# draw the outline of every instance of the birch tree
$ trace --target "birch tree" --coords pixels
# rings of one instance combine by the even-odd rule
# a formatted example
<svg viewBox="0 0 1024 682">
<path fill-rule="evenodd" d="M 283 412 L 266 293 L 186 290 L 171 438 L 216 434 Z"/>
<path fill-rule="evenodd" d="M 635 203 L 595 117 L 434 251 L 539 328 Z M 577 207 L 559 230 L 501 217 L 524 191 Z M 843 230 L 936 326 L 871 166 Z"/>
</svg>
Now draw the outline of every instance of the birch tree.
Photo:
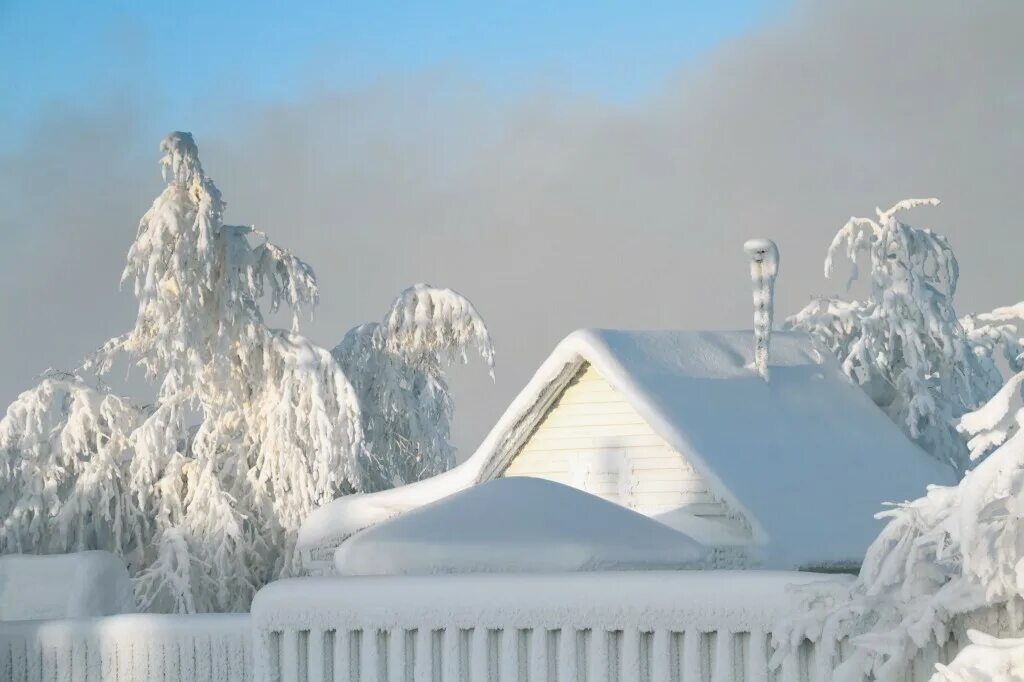
<svg viewBox="0 0 1024 682">
<path fill-rule="evenodd" d="M 121 281 L 131 285 L 138 303 L 135 327 L 105 344 L 85 366 L 103 376 L 120 355 L 141 367 L 156 389 L 156 403 L 145 408 L 87 385 L 80 377 L 50 377 L 18 398 L 0 424 L 0 480 L 4 518 L 0 551 L 48 551 L 91 548 L 109 549 L 127 558 L 142 607 L 153 610 L 200 611 L 245 611 L 255 590 L 271 579 L 297 571 L 294 538 L 300 523 L 316 506 L 364 486 L 358 458 L 363 441 L 357 396 L 332 354 L 299 334 L 299 318 L 317 303 L 318 289 L 311 267 L 251 227 L 224 224 L 222 195 L 203 169 L 191 134 L 174 132 L 160 143 L 166 187 L 142 218 Z M 293 312 L 292 330 L 271 329 L 263 315 L 283 307 Z"/>
<path fill-rule="evenodd" d="M 332 352 L 354 386 L 361 405 L 366 443 L 361 462 L 365 490 L 378 490 L 397 486 L 441 473 L 455 464 L 455 450 L 449 439 L 454 403 L 444 368 L 455 362 L 467 362 L 469 353 L 474 352 L 484 361 L 493 379 L 494 351 L 486 325 L 469 300 L 452 290 L 418 284 L 405 290 L 396 298 L 383 322 L 363 324 L 350 330 Z"/>
<path fill-rule="evenodd" d="M 951 465 L 962 474 L 969 465 L 968 449 L 955 424 L 962 415 L 980 406 L 998 390 L 1004 381 L 997 360 L 997 348 L 1002 345 L 1012 370 L 1021 370 L 1020 339 L 1003 320 L 983 317 L 958 320 L 953 303 L 959 277 L 959 265 L 947 238 L 928 230 L 915 228 L 899 219 L 903 212 L 917 207 L 938 205 L 938 199 L 912 199 L 899 202 L 887 210 L 877 209 L 877 219 L 851 218 L 835 235 L 825 259 L 825 277 L 832 277 L 835 258 L 842 255 L 851 263 L 850 283 L 859 277 L 857 258 L 864 254 L 870 261 L 870 294 L 864 301 L 848 301 L 837 298 L 818 298 L 786 322 L 789 328 L 806 330 L 840 359 L 844 372 L 867 391 L 874 401 L 916 442 L 936 458 Z"/>
</svg>

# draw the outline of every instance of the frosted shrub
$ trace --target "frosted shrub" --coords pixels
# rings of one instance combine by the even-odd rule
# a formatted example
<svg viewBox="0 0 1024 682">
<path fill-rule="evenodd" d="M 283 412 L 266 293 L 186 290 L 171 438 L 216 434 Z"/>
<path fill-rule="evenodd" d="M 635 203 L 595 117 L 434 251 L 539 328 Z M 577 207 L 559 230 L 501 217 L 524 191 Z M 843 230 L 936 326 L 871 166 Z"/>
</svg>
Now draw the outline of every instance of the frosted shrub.
<svg viewBox="0 0 1024 682">
<path fill-rule="evenodd" d="M 957 419 L 984 403 L 1002 384 L 1002 375 L 996 361 L 996 347 L 1003 346 L 1013 371 L 1021 370 L 1021 342 L 1013 326 L 1007 323 L 1015 308 L 1000 309 L 988 316 L 958 320 L 952 303 L 959 275 L 958 263 L 947 239 L 929 230 L 915 228 L 898 220 L 899 213 L 916 207 L 938 205 L 938 199 L 905 200 L 884 211 L 877 209 L 877 219 L 853 218 L 836 234 L 825 258 L 825 276 L 832 276 L 834 258 L 841 253 L 852 263 L 851 282 L 858 277 L 857 258 L 862 252 L 870 258 L 871 289 L 867 300 L 850 302 L 835 298 L 816 299 L 786 322 L 789 328 L 806 330 L 840 359 L 844 372 L 867 391 L 871 398 L 925 450 L 963 473 L 969 462 L 967 446 L 954 427 Z"/>
</svg>

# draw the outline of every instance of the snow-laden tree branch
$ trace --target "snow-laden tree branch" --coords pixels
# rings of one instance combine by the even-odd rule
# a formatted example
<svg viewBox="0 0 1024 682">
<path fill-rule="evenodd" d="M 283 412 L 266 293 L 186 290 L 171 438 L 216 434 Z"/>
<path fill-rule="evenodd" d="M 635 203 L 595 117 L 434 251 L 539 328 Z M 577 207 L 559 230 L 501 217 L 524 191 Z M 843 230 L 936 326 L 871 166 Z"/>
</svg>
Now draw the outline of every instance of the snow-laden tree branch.
<svg viewBox="0 0 1024 682">
<path fill-rule="evenodd" d="M 6 552 L 58 553 L 101 547 L 117 546 L 131 567 L 140 565 L 150 526 L 130 488 L 129 436 L 146 417 L 146 412 L 126 399 L 96 391 L 75 375 L 48 373 L 38 386 L 21 394 L 0 422 L 0 533 L 0 547 Z"/>
<path fill-rule="evenodd" d="M 1019 632 L 1024 624 L 1024 463 L 1024 406 L 1021 393 L 1024 372 L 1016 374 L 983 408 L 963 416 L 958 426 L 968 436 L 973 458 L 980 462 L 956 487 L 932 486 L 925 496 L 878 514 L 889 522 L 868 551 L 858 579 L 848 587 L 812 588 L 805 590 L 799 612 L 805 614 L 782 624 L 777 639 L 776 663 L 794 653 L 804 637 L 821 642 L 821 655 L 830 656 L 830 647 L 843 638 L 851 637 L 856 651 L 836 671 L 835 680 L 863 680 L 867 674 L 882 682 L 901 680 L 920 649 L 944 641 L 967 625 L 999 629 L 1001 633 Z"/>
<path fill-rule="evenodd" d="M 1024 370 L 1024 301 L 1014 305 L 997 308 L 989 313 L 964 316 L 960 321 L 973 347 L 975 354 L 982 358 L 982 365 L 990 374 L 990 381 L 998 386 L 1004 378 L 999 370 L 998 359 L 1000 355 L 1012 373 Z"/>
<path fill-rule="evenodd" d="M 454 291 L 418 284 L 402 292 L 393 303 L 383 322 L 363 324 L 350 330 L 332 352 L 355 387 L 362 411 L 366 445 L 360 469 L 363 490 L 378 490 L 393 487 L 441 473 L 455 464 L 455 450 L 450 441 L 450 426 L 453 413 L 453 402 L 444 369 L 453 362 L 467 362 L 470 351 L 480 354 L 493 378 L 494 352 L 486 326 L 468 299 Z"/>
<path fill-rule="evenodd" d="M 1020 342 L 1001 315 L 1009 315 L 1009 308 L 991 317 L 957 319 L 953 304 L 959 273 L 958 263 L 946 238 L 929 230 L 915 228 L 897 219 L 901 212 L 915 207 L 938 205 L 938 199 L 912 199 L 899 202 L 888 210 L 877 209 L 877 219 L 851 218 L 832 240 L 825 261 L 825 275 L 832 276 L 836 256 L 843 253 L 852 265 L 851 281 L 858 277 L 857 257 L 866 253 L 871 265 L 871 290 L 867 300 L 816 299 L 786 322 L 789 328 L 806 330 L 839 358 L 846 374 L 868 392 L 872 399 L 924 449 L 963 473 L 969 462 L 967 447 L 955 429 L 956 419 L 987 401 L 1002 385 L 1002 374 L 996 361 L 996 348 L 1002 345 L 1013 369 L 1019 369 Z"/>
</svg>

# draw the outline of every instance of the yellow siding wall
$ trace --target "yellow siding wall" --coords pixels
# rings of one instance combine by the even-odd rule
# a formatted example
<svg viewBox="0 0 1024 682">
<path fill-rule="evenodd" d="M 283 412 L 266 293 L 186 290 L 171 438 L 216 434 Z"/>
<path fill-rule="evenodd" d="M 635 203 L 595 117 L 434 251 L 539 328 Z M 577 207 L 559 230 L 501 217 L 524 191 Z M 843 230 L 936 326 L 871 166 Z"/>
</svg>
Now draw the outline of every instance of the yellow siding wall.
<svg viewBox="0 0 1024 682">
<path fill-rule="evenodd" d="M 701 477 L 683 458 L 658 436 L 621 394 L 615 389 L 589 364 L 585 364 L 556 402 L 503 474 L 507 476 L 534 476 L 568 484 L 648 515 L 654 515 L 683 508 L 694 515 L 720 519 L 729 515 L 725 505 L 710 493 Z"/>
</svg>

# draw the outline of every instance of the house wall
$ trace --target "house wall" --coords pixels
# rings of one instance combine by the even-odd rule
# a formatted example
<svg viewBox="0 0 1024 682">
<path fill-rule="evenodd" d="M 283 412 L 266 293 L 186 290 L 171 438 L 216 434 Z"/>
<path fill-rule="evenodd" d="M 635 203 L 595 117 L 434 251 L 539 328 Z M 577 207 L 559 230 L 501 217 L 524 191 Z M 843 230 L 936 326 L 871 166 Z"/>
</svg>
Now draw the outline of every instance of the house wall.
<svg viewBox="0 0 1024 682">
<path fill-rule="evenodd" d="M 730 514 L 725 504 L 711 493 L 701 477 L 685 459 L 656 434 L 620 391 L 614 388 L 588 363 L 580 369 L 502 475 L 540 477 L 572 486 L 650 516 L 681 509 L 700 517 L 729 522 Z"/>
</svg>

